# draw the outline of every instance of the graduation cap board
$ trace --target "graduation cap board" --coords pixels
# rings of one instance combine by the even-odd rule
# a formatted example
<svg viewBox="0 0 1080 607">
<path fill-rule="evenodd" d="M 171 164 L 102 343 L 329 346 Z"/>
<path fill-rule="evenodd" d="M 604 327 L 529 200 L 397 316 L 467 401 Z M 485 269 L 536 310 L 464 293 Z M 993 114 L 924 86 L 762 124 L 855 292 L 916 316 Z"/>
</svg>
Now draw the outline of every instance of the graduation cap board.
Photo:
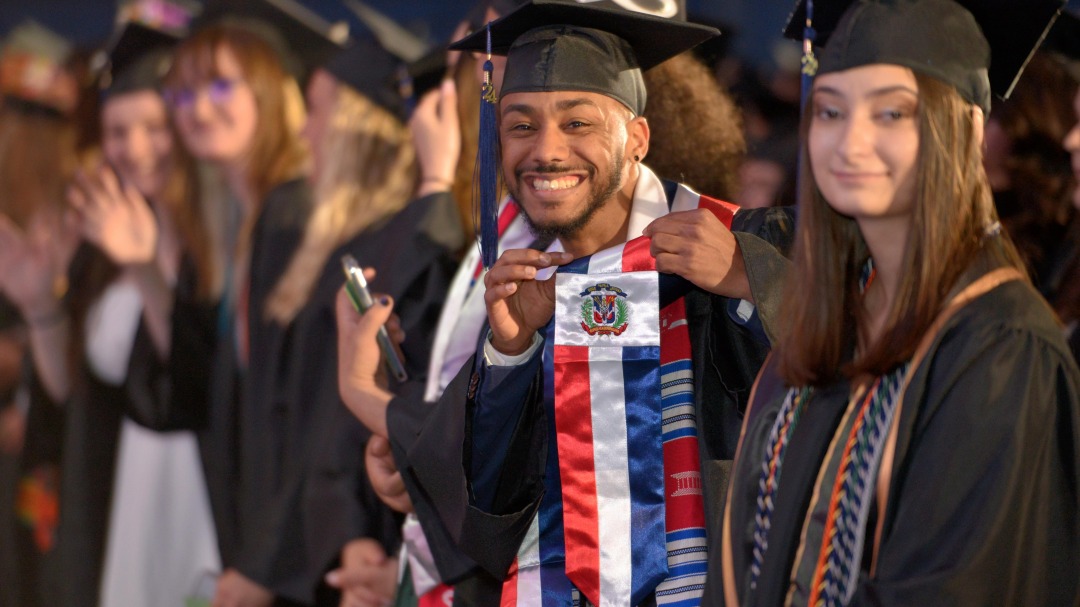
<svg viewBox="0 0 1080 607">
<path fill-rule="evenodd" d="M 574 0 L 580 4 L 618 8 L 656 16 L 686 21 L 685 0 Z M 506 15 L 524 4 L 523 0 L 490 0 L 480 6 L 492 8 L 499 15 Z"/>
<path fill-rule="evenodd" d="M 624 103 L 638 115 L 644 108 L 645 96 L 639 73 L 718 35 L 719 31 L 713 28 L 592 3 L 580 3 L 567 0 L 534 0 L 450 46 L 455 50 L 475 51 L 508 56 L 502 94 L 521 91 L 581 90 L 606 94 Z"/>
<path fill-rule="evenodd" d="M 1042 49 L 1050 53 L 1062 62 L 1069 73 L 1076 81 L 1080 83 L 1080 15 L 1066 11 L 1062 13 L 1049 32 L 1043 45 Z"/>
<path fill-rule="evenodd" d="M 191 28 L 196 29 L 214 23 L 224 22 L 248 27 L 265 38 L 279 54 L 289 71 L 301 80 L 313 70 L 321 66 L 347 46 L 350 34 L 348 24 L 343 21 L 331 23 L 296 0 L 210 0 Z"/>
<path fill-rule="evenodd" d="M 718 35 L 718 30 L 708 27 L 597 3 L 582 3 L 571 0 L 533 0 L 450 46 L 455 50 L 475 51 L 508 56 L 500 95 L 522 92 L 582 91 L 602 94 L 621 102 L 637 116 L 645 110 L 646 92 L 641 72 Z M 491 61 L 485 65 L 486 76 L 481 107 L 481 129 L 477 162 L 482 256 L 485 267 L 493 266 L 497 252 L 497 164 L 494 108 L 495 96 L 491 83 Z"/>
<path fill-rule="evenodd" d="M 955 86 L 965 98 L 989 111 L 990 92 L 1007 99 L 1031 56 L 1042 41 L 1064 4 L 1064 0 L 799 0 L 784 32 L 787 38 L 803 39 L 808 3 L 812 3 L 812 28 L 816 33 L 815 43 L 825 47 L 820 54 L 819 72 L 837 71 L 872 63 L 888 63 L 902 65 L 938 78 Z"/>
<path fill-rule="evenodd" d="M 9 35 L 0 53 L 0 95 L 16 102 L 23 102 L 37 108 L 60 114 L 67 114 L 74 110 L 78 94 L 76 78 L 65 68 L 72 51 L 72 45 L 60 35 L 37 23 L 28 21 L 15 28 Z"/>
<path fill-rule="evenodd" d="M 328 61 L 323 68 L 338 80 L 366 97 L 377 105 L 385 109 L 401 119 L 405 119 L 405 101 L 402 88 L 408 77 L 407 68 L 405 62 L 385 49 L 374 36 L 368 35 L 355 39 L 353 43 Z"/>
<path fill-rule="evenodd" d="M 172 48 L 184 36 L 184 31 L 172 32 L 158 29 L 136 22 L 126 24 L 109 47 L 108 56 L 108 70 L 114 77 L 125 70 L 146 54 L 153 51 Z"/>
</svg>

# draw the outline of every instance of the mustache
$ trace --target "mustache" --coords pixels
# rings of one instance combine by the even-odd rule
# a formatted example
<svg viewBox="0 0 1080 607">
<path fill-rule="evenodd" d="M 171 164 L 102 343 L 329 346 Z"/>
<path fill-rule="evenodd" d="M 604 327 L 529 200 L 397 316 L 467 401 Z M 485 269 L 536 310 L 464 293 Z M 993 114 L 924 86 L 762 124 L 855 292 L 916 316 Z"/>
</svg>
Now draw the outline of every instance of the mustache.
<svg viewBox="0 0 1080 607">
<path fill-rule="evenodd" d="M 514 171 L 515 177 L 520 178 L 526 172 L 542 174 L 551 174 L 583 171 L 589 174 L 590 176 L 594 174 L 596 168 L 589 166 L 575 167 L 567 165 L 547 164 L 542 164 L 529 168 L 520 168 Z"/>
</svg>

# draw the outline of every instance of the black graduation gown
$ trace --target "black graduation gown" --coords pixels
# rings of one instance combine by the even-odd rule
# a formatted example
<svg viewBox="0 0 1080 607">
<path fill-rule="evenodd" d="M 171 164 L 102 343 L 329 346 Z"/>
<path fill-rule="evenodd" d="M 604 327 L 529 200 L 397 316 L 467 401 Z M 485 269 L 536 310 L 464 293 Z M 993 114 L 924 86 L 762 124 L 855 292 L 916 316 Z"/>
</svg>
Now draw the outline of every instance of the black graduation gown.
<svg viewBox="0 0 1080 607">
<path fill-rule="evenodd" d="M 263 467 L 261 480 L 272 479 L 271 491 L 243 510 L 246 515 L 259 507 L 251 526 L 260 548 L 250 553 L 263 561 L 255 566 L 266 574 L 265 582 L 280 595 L 305 604 L 311 603 L 326 571 L 335 565 L 345 542 L 361 537 L 377 539 L 391 552 L 397 548 L 401 519 L 379 500 L 365 479 L 363 456 L 368 433 L 343 404 L 338 391 L 335 298 L 344 280 L 339 257 L 350 252 L 362 265 L 374 267 L 378 273 L 371 290 L 391 295 L 407 337 L 402 347 L 410 374 L 422 380 L 430 350 L 433 328 L 455 266 L 455 253 L 463 246 L 463 235 L 455 205 L 448 194 L 436 194 L 414 200 L 398 213 L 357 235 L 330 255 L 307 303 L 287 328 L 273 323 L 266 328 L 266 353 L 256 379 L 254 365 L 249 372 L 253 400 L 269 404 L 274 414 L 264 430 L 266 444 L 273 447 L 259 459 Z M 320 601 L 332 599 L 320 593 Z"/>
<path fill-rule="evenodd" d="M 57 571 L 54 591 L 60 604 L 73 607 L 97 605 L 103 568 L 120 427 L 125 416 L 141 424 L 153 424 L 153 416 L 128 397 L 127 384 L 113 385 L 99 380 L 86 359 L 79 357 L 73 378 L 71 395 L 65 403 L 53 402 L 35 377 L 32 381 L 30 410 L 32 420 L 53 419 L 51 426 L 54 432 L 62 428 L 52 447 L 42 449 L 42 435 L 36 431 L 29 463 L 42 457 L 60 464 L 60 514 L 55 551 Z M 73 290 L 85 290 L 94 260 L 100 254 L 87 244 L 78 250 L 69 270 Z M 153 356 L 152 343 L 137 339 L 130 355 L 132 359 Z"/>
<path fill-rule="evenodd" d="M 1047 306 L 1029 285 L 1014 280 L 970 302 L 947 322 L 924 359 L 912 373 L 898 420 L 898 436 L 875 576 L 868 575 L 866 554 L 851 605 L 1073 605 L 1080 601 L 1080 450 L 1080 375 Z M 821 461 L 848 400 L 849 386 L 845 381 L 816 391 L 789 442 L 757 592 L 748 599 L 748 583 L 759 476 L 767 436 L 786 392 L 770 363 L 763 372 L 734 470 L 730 513 L 733 563 L 737 593 L 743 605 L 783 605 L 805 515 Z M 865 551 L 874 543 L 870 529 Z"/>
<path fill-rule="evenodd" d="M 503 506 L 492 515 L 474 507 L 466 475 L 471 457 L 467 427 L 479 379 L 471 360 L 449 385 L 437 404 L 421 415 L 419 406 L 387 413 L 397 463 L 429 541 L 434 538 L 435 557 L 441 573 L 459 573 L 471 560 L 479 565 L 478 575 L 455 595 L 455 604 L 497 605 L 502 583 L 543 493 L 543 472 L 547 449 L 541 383 L 537 381 L 520 418 L 501 476 L 496 503 Z M 727 478 L 750 388 L 768 348 L 728 316 L 728 300 L 693 288 L 685 297 L 692 344 L 696 402 L 706 513 L 722 510 Z M 732 226 L 743 255 L 759 315 L 766 332 L 770 336 L 788 263 L 778 248 L 786 252 L 795 233 L 791 208 L 738 212 Z M 719 571 L 710 571 L 707 592 L 719 592 Z M 709 518 L 707 534 L 720 537 L 719 519 Z M 440 555 L 439 547 L 455 543 L 462 553 Z"/>
<path fill-rule="evenodd" d="M 259 512 L 242 509 L 258 502 L 276 479 L 259 477 L 263 468 L 247 460 L 247 453 L 263 453 L 264 432 L 276 415 L 272 405 L 251 400 L 250 380 L 237 355 L 234 323 L 223 303 L 201 300 L 195 293 L 196 275 L 187 262 L 182 267 L 176 290 L 170 358 L 165 364 L 155 356 L 132 357 L 129 373 L 129 394 L 151 418 L 146 424 L 153 429 L 190 428 L 198 429 L 200 449 L 223 566 L 234 567 L 262 560 L 256 535 L 250 527 Z M 267 194 L 255 223 L 251 243 L 248 327 L 250 358 L 247 368 L 263 369 L 261 353 L 266 351 L 266 324 L 259 312 L 265 299 L 279 279 L 300 242 L 311 208 L 311 193 L 303 178 L 281 183 Z M 240 569 L 246 576 L 264 585 L 269 576 L 260 571 Z M 149 334 L 140 330 L 137 340 L 149 340 Z"/>
</svg>

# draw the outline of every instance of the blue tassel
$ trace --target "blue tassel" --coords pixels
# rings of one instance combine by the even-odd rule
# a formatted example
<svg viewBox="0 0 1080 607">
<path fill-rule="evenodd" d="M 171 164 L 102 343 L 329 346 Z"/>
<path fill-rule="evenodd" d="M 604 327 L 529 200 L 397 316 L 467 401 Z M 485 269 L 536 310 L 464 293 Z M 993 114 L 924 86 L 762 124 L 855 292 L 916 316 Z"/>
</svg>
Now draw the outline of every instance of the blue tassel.
<svg viewBox="0 0 1080 607">
<path fill-rule="evenodd" d="M 816 37 L 816 32 L 813 26 L 813 15 L 814 11 L 813 0 L 806 0 L 806 18 L 803 36 L 803 51 L 801 75 L 800 108 L 800 116 L 804 115 L 814 78 L 818 69 L 818 61 L 814 53 L 814 44 Z M 797 178 L 796 191 L 801 193 L 803 169 L 808 160 L 800 147 L 800 152 L 797 162 Z"/>
<path fill-rule="evenodd" d="M 480 106 L 480 120 L 477 159 L 474 178 L 474 207 L 479 204 L 478 214 L 481 256 L 484 267 L 489 268 L 496 262 L 498 255 L 498 171 L 499 159 L 496 105 L 497 101 L 492 74 L 490 25 L 488 26 L 487 43 L 488 59 L 484 65 L 484 81 Z"/>
<path fill-rule="evenodd" d="M 814 11 L 813 0 L 806 0 L 806 18 L 803 35 L 803 56 L 801 60 L 801 90 L 800 109 L 804 109 L 813 81 L 818 69 L 818 61 L 814 53 L 813 46 L 816 39 L 816 32 L 813 26 L 813 15 Z"/>
</svg>

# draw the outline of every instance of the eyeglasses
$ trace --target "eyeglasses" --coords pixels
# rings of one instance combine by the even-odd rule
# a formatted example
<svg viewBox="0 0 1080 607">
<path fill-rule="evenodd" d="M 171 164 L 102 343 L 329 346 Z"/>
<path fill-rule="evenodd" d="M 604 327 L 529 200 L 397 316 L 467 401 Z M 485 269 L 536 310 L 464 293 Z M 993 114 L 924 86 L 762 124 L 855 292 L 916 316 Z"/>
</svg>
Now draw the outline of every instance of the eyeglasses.
<svg viewBox="0 0 1080 607">
<path fill-rule="evenodd" d="M 216 78 L 207 83 L 194 88 L 184 87 L 167 89 L 163 91 L 163 97 L 168 105 L 175 110 L 188 109 L 193 107 L 199 96 L 205 93 L 212 104 L 217 105 L 222 105 L 230 100 L 235 89 L 240 84 L 239 80 L 224 78 Z"/>
</svg>

